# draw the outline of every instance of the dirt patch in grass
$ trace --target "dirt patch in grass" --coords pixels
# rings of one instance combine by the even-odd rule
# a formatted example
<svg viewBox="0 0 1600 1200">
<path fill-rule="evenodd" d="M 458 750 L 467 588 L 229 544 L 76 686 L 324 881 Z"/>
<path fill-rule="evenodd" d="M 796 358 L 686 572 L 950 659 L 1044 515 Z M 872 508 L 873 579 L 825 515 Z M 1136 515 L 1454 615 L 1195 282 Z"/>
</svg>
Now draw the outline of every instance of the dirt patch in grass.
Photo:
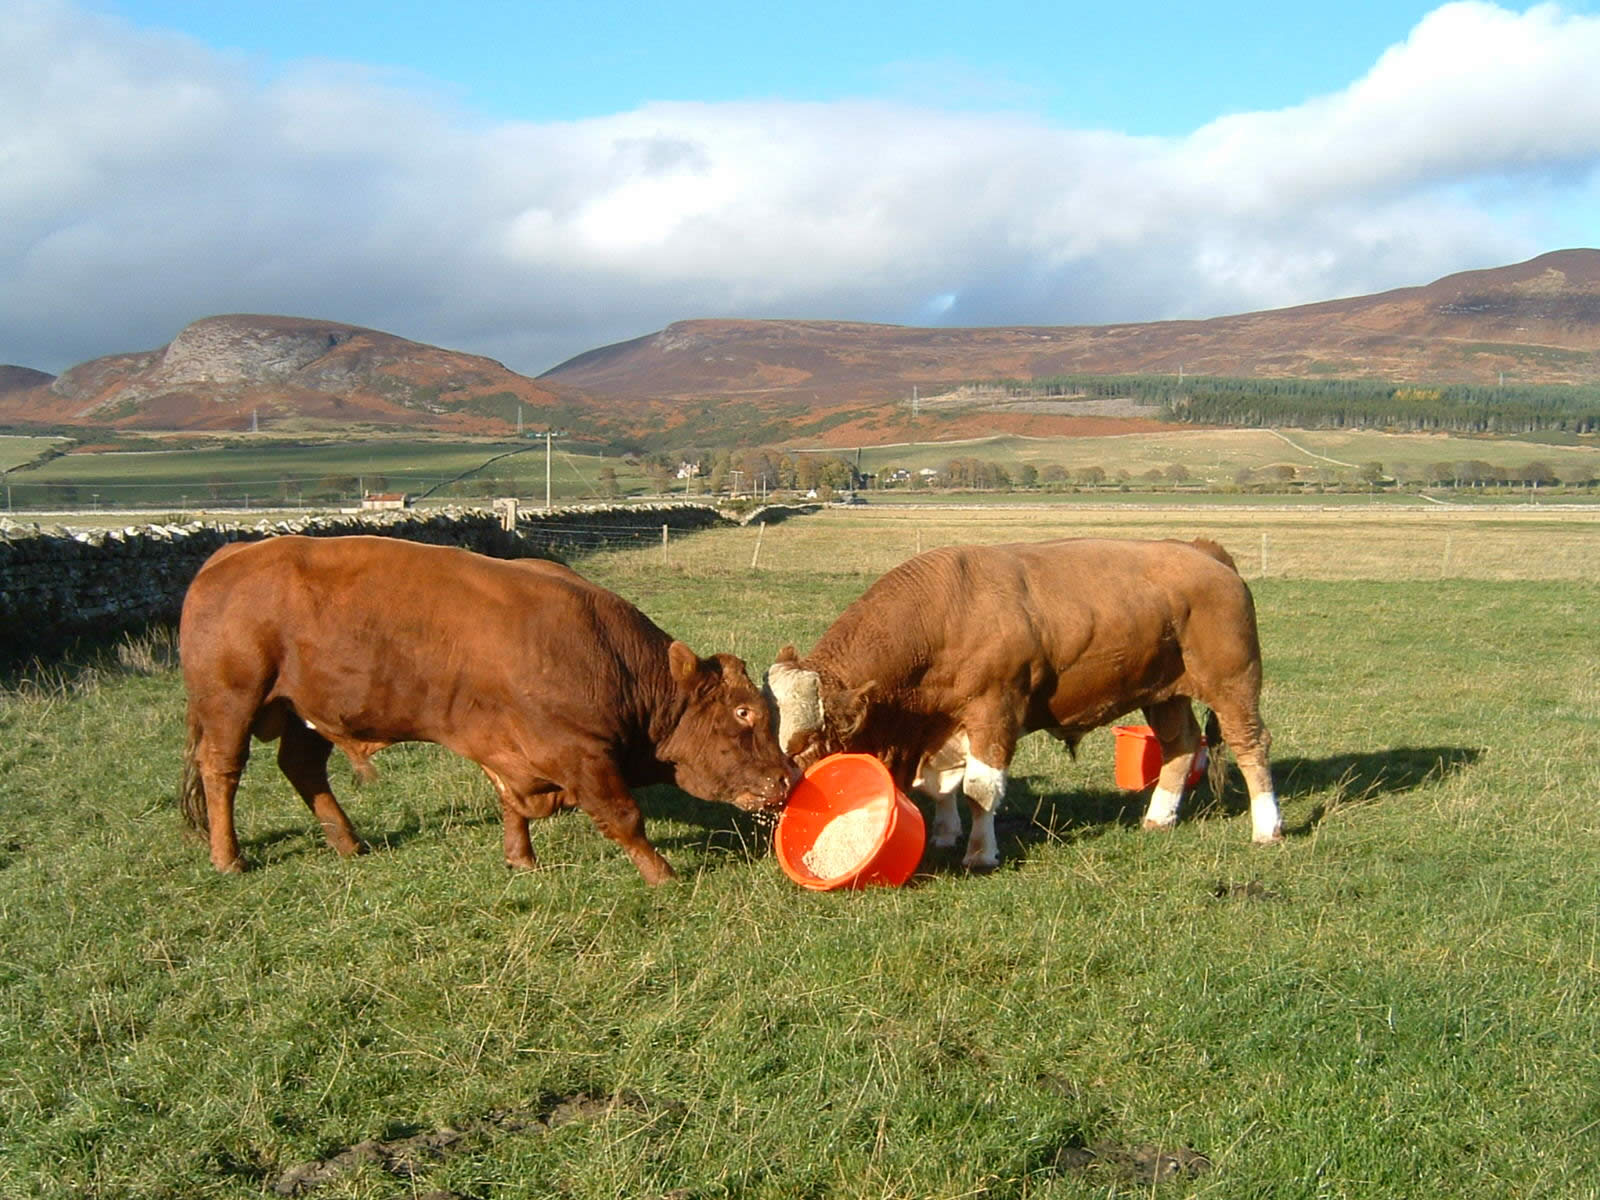
<svg viewBox="0 0 1600 1200">
<path fill-rule="evenodd" d="M 1246 883 L 1219 881 L 1211 888 L 1211 895 L 1220 900 L 1257 901 L 1283 900 L 1282 894 L 1267 888 L 1260 880 L 1252 880 Z"/>
<path fill-rule="evenodd" d="M 1063 1148 L 1057 1155 L 1055 1165 L 1057 1172 L 1083 1175 L 1100 1181 L 1122 1185 L 1150 1186 L 1186 1177 L 1196 1177 L 1210 1171 L 1213 1165 L 1206 1156 L 1190 1148 L 1166 1149 L 1150 1145 L 1127 1148 L 1108 1143 L 1098 1143 L 1092 1146 Z"/>
<path fill-rule="evenodd" d="M 367 1163 L 401 1180 L 414 1182 L 450 1156 L 478 1148 L 507 1135 L 544 1133 L 575 1121 L 600 1120 L 621 1109 L 640 1113 L 660 1106 L 635 1093 L 625 1092 L 606 1096 L 580 1092 L 568 1096 L 544 1096 L 539 1104 L 523 1109 L 494 1110 L 462 1123 L 389 1140 L 366 1139 L 322 1159 L 298 1165 L 283 1173 L 272 1185 L 272 1193 L 279 1196 L 303 1196 L 333 1183 Z M 454 1194 L 444 1191 L 424 1193 L 435 1200 L 449 1200 Z"/>
</svg>

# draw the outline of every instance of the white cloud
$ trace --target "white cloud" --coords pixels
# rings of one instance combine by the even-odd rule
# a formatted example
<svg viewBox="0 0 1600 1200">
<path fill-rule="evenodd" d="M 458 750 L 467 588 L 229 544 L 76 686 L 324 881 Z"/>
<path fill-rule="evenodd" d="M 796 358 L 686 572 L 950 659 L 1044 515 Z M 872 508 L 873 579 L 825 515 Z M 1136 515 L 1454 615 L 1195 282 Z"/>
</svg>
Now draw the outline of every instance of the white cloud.
<svg viewBox="0 0 1600 1200">
<path fill-rule="evenodd" d="M 1101 322 L 1215 315 L 1397 286 L 1546 251 L 1600 188 L 1600 21 L 1544 5 L 1520 13 L 1471 0 L 1438 8 L 1345 90 L 1279 112 L 1235 114 L 1176 139 L 1063 129 L 1013 115 L 978 116 L 875 103 L 655 104 L 609 117 L 556 124 L 482 123 L 413 82 L 323 62 L 271 79 L 248 62 L 44 0 L 21 0 L 0 28 L 0 141 L 0 360 L 55 370 L 95 355 L 162 344 L 191 319 L 222 311 L 268 311 L 346 320 L 497 357 L 531 373 L 582 350 L 696 315 L 799 316 L 956 324 Z"/>
</svg>

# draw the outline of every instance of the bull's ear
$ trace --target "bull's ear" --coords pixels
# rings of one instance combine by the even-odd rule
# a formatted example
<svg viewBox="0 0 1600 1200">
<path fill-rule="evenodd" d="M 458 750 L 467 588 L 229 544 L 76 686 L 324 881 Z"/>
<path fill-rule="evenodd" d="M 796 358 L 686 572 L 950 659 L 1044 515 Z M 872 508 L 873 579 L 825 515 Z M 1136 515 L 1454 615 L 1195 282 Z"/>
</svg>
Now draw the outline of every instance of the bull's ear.
<svg viewBox="0 0 1600 1200">
<path fill-rule="evenodd" d="M 778 653 L 774 663 L 788 664 L 792 664 L 798 661 L 798 657 L 794 645 L 785 645 Z"/>
<path fill-rule="evenodd" d="M 842 727 L 842 736 L 848 740 L 858 734 L 865 723 L 869 712 L 871 695 L 877 688 L 876 680 L 871 680 L 848 692 L 843 704 L 839 722 Z"/>
<path fill-rule="evenodd" d="M 687 686 L 694 681 L 701 669 L 701 660 L 689 646 L 679 640 L 672 640 L 668 650 L 669 664 L 672 676 L 680 685 Z"/>
</svg>

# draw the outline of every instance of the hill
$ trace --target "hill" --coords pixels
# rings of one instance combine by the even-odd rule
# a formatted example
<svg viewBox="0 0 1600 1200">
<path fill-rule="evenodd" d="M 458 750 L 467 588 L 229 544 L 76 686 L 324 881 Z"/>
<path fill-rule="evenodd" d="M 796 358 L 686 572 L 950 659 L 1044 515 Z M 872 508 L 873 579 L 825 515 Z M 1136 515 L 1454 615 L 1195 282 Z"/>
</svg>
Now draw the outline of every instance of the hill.
<svg viewBox="0 0 1600 1200">
<path fill-rule="evenodd" d="M 848 445 L 912 435 L 923 440 L 993 433 L 1056 435 L 1156 428 L 1151 412 L 1100 401 L 1010 406 L 1002 413 L 977 400 L 928 405 L 921 423 L 911 428 L 909 397 L 955 393 L 966 383 L 1087 373 L 1374 379 L 1421 383 L 1593 384 L 1600 381 L 1600 249 L 1557 251 L 1514 266 L 1455 274 L 1430 284 L 1367 296 L 1207 320 L 1071 327 L 928 328 L 807 320 L 689 320 L 642 338 L 585 352 L 532 380 L 488 358 L 447 350 L 358 326 L 283 316 L 229 315 L 199 319 L 160 349 L 95 359 L 53 377 L 22 367 L 0 367 L 0 425 L 102 427 L 135 430 L 430 430 L 458 435 L 553 427 L 614 444 L 657 447 L 773 444 L 798 440 Z"/>
<path fill-rule="evenodd" d="M 516 426 L 519 416 L 535 427 L 555 422 L 572 410 L 594 405 L 571 385 L 537 382 L 487 358 L 442 349 L 355 325 L 279 316 L 225 315 L 195 321 L 163 348 L 94 359 L 54 377 L 18 368 L 0 368 L 0 422 L 34 425 L 97 426 L 136 430 L 242 430 L 256 425 L 284 429 L 430 429 L 458 433 L 502 433 Z"/>
<path fill-rule="evenodd" d="M 943 329 L 817 321 L 696 320 L 676 323 L 659 333 L 579 355 L 539 377 L 618 397 L 786 399 L 821 406 L 872 403 L 943 392 L 973 381 L 1085 373 L 1319 377 L 1364 377 L 1423 383 L 1494 383 L 1503 375 L 1520 383 L 1575 383 L 1600 381 L 1600 249 L 1558 251 L 1515 266 L 1452 275 L 1428 285 L 1374 295 L 1208 320 L 1098 326 Z"/>
</svg>

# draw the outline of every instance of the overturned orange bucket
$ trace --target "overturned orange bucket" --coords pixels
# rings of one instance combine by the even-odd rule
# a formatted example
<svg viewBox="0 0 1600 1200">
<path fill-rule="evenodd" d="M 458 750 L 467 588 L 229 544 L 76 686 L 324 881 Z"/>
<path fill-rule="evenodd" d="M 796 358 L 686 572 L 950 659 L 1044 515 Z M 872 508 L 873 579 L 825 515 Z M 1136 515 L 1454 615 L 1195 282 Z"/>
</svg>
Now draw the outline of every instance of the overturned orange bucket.
<svg viewBox="0 0 1600 1200">
<path fill-rule="evenodd" d="M 1141 790 L 1151 786 L 1158 780 L 1162 764 L 1162 752 L 1160 744 L 1152 728 L 1147 725 L 1120 725 L 1113 728 L 1115 739 L 1114 776 L 1117 787 L 1128 790 Z M 1202 737 L 1199 752 L 1186 782 L 1187 787 L 1194 787 L 1204 776 L 1207 763 L 1206 743 Z"/>
<path fill-rule="evenodd" d="M 897 789 L 888 771 L 876 757 L 863 754 L 834 754 L 814 763 L 791 791 L 775 832 L 775 849 L 781 868 L 794 882 L 812 890 L 859 889 L 871 885 L 899 886 L 911 877 L 921 859 L 925 842 L 925 826 L 920 810 Z"/>
</svg>

